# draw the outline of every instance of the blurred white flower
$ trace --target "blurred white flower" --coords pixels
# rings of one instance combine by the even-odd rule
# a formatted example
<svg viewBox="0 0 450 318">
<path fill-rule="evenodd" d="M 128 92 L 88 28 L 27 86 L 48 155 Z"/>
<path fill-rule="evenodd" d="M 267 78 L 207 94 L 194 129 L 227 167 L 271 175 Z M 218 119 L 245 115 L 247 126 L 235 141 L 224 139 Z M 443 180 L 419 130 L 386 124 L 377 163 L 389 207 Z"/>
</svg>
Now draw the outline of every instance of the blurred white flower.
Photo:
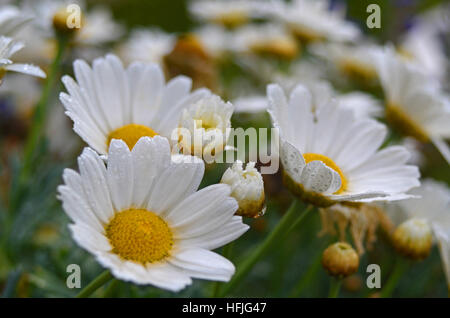
<svg viewBox="0 0 450 318">
<path fill-rule="evenodd" d="M 441 258 L 443 262 L 443 267 L 447 277 L 447 283 L 450 288 L 450 261 L 449 257 L 450 237 L 450 189 L 443 183 L 428 179 L 423 181 L 421 187 L 411 190 L 409 193 L 417 197 L 387 205 L 387 209 L 390 215 L 397 215 L 397 223 L 405 224 L 405 222 L 421 224 L 421 227 L 427 227 L 432 230 L 441 252 Z"/>
<path fill-rule="evenodd" d="M 121 43 L 118 49 L 118 53 L 124 62 L 128 64 L 135 61 L 155 63 L 161 64 L 165 55 L 169 54 L 172 50 L 176 41 L 176 37 L 161 30 L 157 29 L 137 29 L 132 31 L 130 37 L 123 43 Z"/>
<path fill-rule="evenodd" d="M 265 4 L 261 1 L 243 0 L 196 0 L 194 1 L 190 1 L 189 6 L 190 11 L 196 18 L 200 20 L 218 24 L 228 27 L 235 27 L 247 23 L 251 18 L 260 16 L 260 6 Z"/>
<path fill-rule="evenodd" d="M 313 41 L 327 40 L 334 41 L 352 41 L 357 39 L 360 35 L 360 30 L 352 23 L 345 20 L 345 14 L 344 10 L 330 10 L 330 0 L 294 0 L 290 2 L 280 1 L 275 1 L 271 2 L 272 6 L 269 10 L 275 18 L 283 22 L 300 38 L 308 42 Z"/>
<path fill-rule="evenodd" d="M 382 54 L 377 60 L 377 69 L 385 95 L 386 105 L 386 117 L 399 131 L 405 135 L 413 137 L 423 142 L 433 142 L 449 163 L 450 161 L 450 151 L 444 140 L 450 137 L 450 107 L 449 98 L 445 96 L 439 87 L 437 81 L 424 74 L 423 70 L 412 64 L 405 61 L 390 47 L 386 47 Z"/>
<path fill-rule="evenodd" d="M 343 74 L 350 77 L 355 77 L 358 79 L 362 79 L 370 83 L 377 78 L 376 65 L 376 58 L 381 52 L 382 48 L 370 43 L 360 43 L 356 45 L 351 45 L 343 43 L 317 43 L 310 46 L 311 52 L 328 62 L 332 69 L 339 73 L 339 76 Z"/>
<path fill-rule="evenodd" d="M 201 160 L 178 155 L 172 161 L 168 139 L 157 136 L 153 138 L 142 137 L 131 151 L 122 140 L 113 140 L 109 149 L 107 168 L 96 152 L 87 147 L 78 159 L 80 173 L 70 169 L 65 170 L 63 176 L 65 184 L 58 187 L 59 197 L 63 204 L 63 208 L 73 223 L 69 225 L 74 240 L 83 248 L 94 255 L 99 263 L 110 270 L 115 277 L 138 284 L 148 284 L 172 291 L 178 291 L 192 283 L 192 278 L 221 281 L 228 281 L 235 272 L 235 266 L 225 258 L 211 251 L 236 239 L 250 228 L 242 222 L 242 218 L 234 215 L 239 206 L 232 196 L 230 186 L 223 184 L 212 185 L 197 191 L 204 173 L 204 164 Z"/>
<path fill-rule="evenodd" d="M 371 95 L 362 92 L 358 92 L 354 91 L 356 92 L 352 92 L 336 96 L 338 103 L 341 107 L 353 110 L 354 114 L 356 118 L 373 117 L 379 117 L 383 114 L 384 110 L 382 105 L 380 101 Z"/>
<path fill-rule="evenodd" d="M 382 124 L 370 118 L 356 119 L 352 111 L 338 106 L 332 101 L 318 108 L 314 108 L 310 91 L 300 84 L 292 91 L 288 100 L 280 86 L 273 84 L 268 86 L 269 111 L 274 127 L 279 129 L 281 161 L 284 169 L 284 180 L 287 187 L 302 199 L 319 206 L 327 206 L 344 201 L 364 202 L 397 200 L 409 196 L 404 193 L 419 184 L 419 172 L 417 167 L 405 164 L 410 154 L 405 148 L 398 146 L 387 147 L 379 150 L 387 134 L 387 128 Z"/>
<path fill-rule="evenodd" d="M 16 32 L 28 22 L 32 20 L 33 16 L 22 12 L 16 7 L 11 5 L 6 5 L 0 8 L 0 35 L 6 36 L 10 36 Z"/>
<path fill-rule="evenodd" d="M 273 56 L 286 59 L 294 59 L 299 53 L 300 49 L 296 40 L 282 25 L 270 23 L 266 23 L 264 24 L 250 24 L 236 30 L 233 36 L 233 44 L 232 42 L 233 51 L 240 53 L 250 53 Z"/>
<path fill-rule="evenodd" d="M 15 41 L 11 38 L 0 36 L 0 84 L 7 71 L 12 71 L 26 74 L 43 78 L 47 77 L 45 74 L 39 67 L 29 64 L 14 63 L 11 59 L 13 55 L 24 47 L 23 43 Z"/>
</svg>

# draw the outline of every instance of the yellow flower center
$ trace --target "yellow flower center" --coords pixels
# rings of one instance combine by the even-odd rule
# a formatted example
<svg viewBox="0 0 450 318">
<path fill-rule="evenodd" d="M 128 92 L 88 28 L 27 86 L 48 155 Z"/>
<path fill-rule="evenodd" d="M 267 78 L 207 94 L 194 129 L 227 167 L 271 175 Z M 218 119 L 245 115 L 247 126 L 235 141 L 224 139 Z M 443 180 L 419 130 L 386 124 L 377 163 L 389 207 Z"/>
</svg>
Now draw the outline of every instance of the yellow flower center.
<svg viewBox="0 0 450 318">
<path fill-rule="evenodd" d="M 156 136 L 158 134 L 153 130 L 147 126 L 136 124 L 130 124 L 119 128 L 110 133 L 108 137 L 107 145 L 109 146 L 112 139 L 120 139 L 124 141 L 128 146 L 131 151 L 135 145 L 140 138 L 145 136 L 152 137 Z"/>
<path fill-rule="evenodd" d="M 213 19 L 212 19 L 214 23 L 220 24 L 226 27 L 230 28 L 234 28 L 244 24 L 248 22 L 249 18 L 247 14 L 247 13 L 240 11 L 230 11 L 232 12 L 227 12 L 220 15 Z"/>
<path fill-rule="evenodd" d="M 106 232 L 106 236 L 113 248 L 113 253 L 117 254 L 123 259 L 145 264 L 159 261 L 169 256 L 171 250 L 173 245 L 173 236 L 171 230 L 165 221 L 160 217 L 154 213 L 143 209 L 130 209 L 117 213 L 105 228 Z"/>
<path fill-rule="evenodd" d="M 348 182 L 341 169 L 337 166 L 333 160 L 325 156 L 320 154 L 310 153 L 304 153 L 303 157 L 306 163 L 307 164 L 312 161 L 320 161 L 324 163 L 327 166 L 335 171 L 340 175 L 341 181 L 341 187 L 334 193 L 340 193 L 346 190 Z"/>
<path fill-rule="evenodd" d="M 298 55 L 299 51 L 299 47 L 297 43 L 294 39 L 287 37 L 280 37 L 267 42 L 256 43 L 250 48 L 257 54 L 274 56 L 280 58 L 289 60 L 294 58 Z"/>
<path fill-rule="evenodd" d="M 290 26 L 291 30 L 295 37 L 296 37 L 301 41 L 305 43 L 319 42 L 325 39 L 324 38 L 323 36 L 317 32 L 311 29 L 307 28 L 305 28 L 291 24 Z"/>
<path fill-rule="evenodd" d="M 386 108 L 386 118 L 390 124 L 396 128 L 400 133 L 406 136 L 410 136 L 422 142 L 428 142 L 429 140 L 428 134 L 424 131 L 420 125 L 413 120 L 410 116 L 399 107 L 393 104 L 388 104 Z"/>
<path fill-rule="evenodd" d="M 364 64 L 355 60 L 344 60 L 339 62 L 339 67 L 341 72 L 347 75 L 352 78 L 357 79 L 361 79 L 367 82 L 369 82 L 376 78 L 376 72 L 374 68 Z"/>
</svg>

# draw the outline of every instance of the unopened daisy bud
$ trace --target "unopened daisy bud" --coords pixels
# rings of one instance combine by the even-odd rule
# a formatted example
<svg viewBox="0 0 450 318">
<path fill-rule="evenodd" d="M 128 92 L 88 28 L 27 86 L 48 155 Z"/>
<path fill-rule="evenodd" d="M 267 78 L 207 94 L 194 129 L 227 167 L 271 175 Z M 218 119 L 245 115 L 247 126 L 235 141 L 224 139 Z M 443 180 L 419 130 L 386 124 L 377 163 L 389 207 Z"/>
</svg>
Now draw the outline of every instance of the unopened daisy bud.
<svg viewBox="0 0 450 318">
<path fill-rule="evenodd" d="M 74 8 L 67 7 L 63 7 L 57 11 L 53 16 L 52 24 L 53 22 L 53 27 L 57 34 L 66 35 L 70 35 L 77 31 L 81 28 L 82 21 L 81 20 L 81 12 L 77 12 L 72 10 Z"/>
<path fill-rule="evenodd" d="M 358 268 L 359 264 L 359 257 L 356 251 L 348 243 L 342 242 L 338 242 L 331 245 L 323 252 L 322 259 L 322 265 L 329 274 L 329 275 L 337 277 L 346 277 L 356 272 Z"/>
<path fill-rule="evenodd" d="M 227 169 L 221 179 L 221 183 L 227 184 L 231 186 L 232 191 L 231 195 L 236 199 L 239 205 L 239 208 L 236 213 L 237 215 L 255 218 L 262 216 L 265 212 L 265 201 L 264 186 L 262 176 L 255 167 L 255 162 L 248 162 L 245 169 L 243 169 L 243 163 L 239 160 L 234 163 L 232 167 Z"/>
<path fill-rule="evenodd" d="M 417 218 L 412 218 L 398 226 L 393 235 L 393 243 L 397 251 L 405 257 L 415 260 L 420 260 L 425 258 L 429 255 L 432 245 L 432 232 L 430 226 L 426 220 Z"/>
<path fill-rule="evenodd" d="M 183 111 L 180 122 L 178 131 L 177 129 L 179 144 L 184 153 L 201 157 L 207 162 L 223 151 L 227 143 L 230 132 L 231 122 L 230 120 L 234 109 L 233 105 L 229 102 L 225 102 L 217 95 L 210 94 L 193 104 L 188 108 Z"/>
</svg>

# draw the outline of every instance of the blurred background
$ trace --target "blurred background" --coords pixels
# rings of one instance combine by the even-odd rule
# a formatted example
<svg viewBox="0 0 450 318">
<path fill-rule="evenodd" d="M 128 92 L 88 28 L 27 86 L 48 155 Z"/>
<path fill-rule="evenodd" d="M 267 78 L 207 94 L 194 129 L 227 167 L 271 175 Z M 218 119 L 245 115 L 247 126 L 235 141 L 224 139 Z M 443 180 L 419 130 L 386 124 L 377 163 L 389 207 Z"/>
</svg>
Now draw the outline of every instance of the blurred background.
<svg viewBox="0 0 450 318">
<path fill-rule="evenodd" d="M 83 287 L 103 270 L 93 257 L 75 244 L 67 227 L 69 221 L 56 197 L 56 188 L 61 182 L 62 170 L 67 167 L 76 168 L 76 157 L 85 145 L 71 129 L 72 123 L 63 114 L 63 108 L 56 96 L 63 89 L 59 79 L 62 74 L 72 74 L 72 62 L 77 58 L 92 59 L 110 52 L 118 53 L 125 62 L 132 47 L 130 40 L 136 30 L 157 30 L 173 37 L 174 44 L 169 54 L 162 54 L 168 78 L 182 73 L 193 78 L 196 86 L 207 86 L 225 98 L 233 101 L 248 94 L 264 94 L 266 83 L 265 73 L 291 74 L 298 59 L 280 59 L 269 57 L 267 64 L 231 54 L 225 58 L 211 59 L 212 53 L 206 55 L 176 39 L 186 39 L 188 34 L 205 24 L 189 12 L 189 0 L 91 0 L 84 3 L 87 12 L 99 7 L 105 9 L 119 28 L 110 30 L 102 43 L 79 42 L 65 52 L 60 73 L 50 95 L 45 137 L 33 159 L 34 171 L 19 190 L 23 146 L 29 130 L 35 104 L 40 96 L 43 80 L 19 75 L 8 75 L 0 90 L 0 294 L 4 297 L 73 297 L 79 290 L 66 288 L 67 264 L 80 264 Z M 328 294 L 329 277 L 319 265 L 322 250 L 338 237 L 331 235 L 320 235 L 322 226 L 319 213 L 310 213 L 299 231 L 295 231 L 276 249 L 256 265 L 232 296 L 247 297 L 322 297 Z M 381 0 L 330 1 L 332 7 L 347 7 L 346 18 L 356 24 L 375 43 L 392 43 L 400 45 L 408 33 L 414 29 L 418 18 L 441 9 L 446 0 Z M 245 258 L 267 235 L 291 202 L 292 196 L 282 185 L 280 175 L 264 175 L 268 211 L 263 217 L 245 220 L 252 228 L 234 244 L 231 259 L 236 263 Z M 410 263 L 393 296 L 398 297 L 446 297 L 448 290 L 438 250 L 435 245 L 430 256 L 421 262 Z M 342 297 L 377 297 L 377 291 L 366 288 L 366 266 L 371 263 L 382 264 L 382 282 L 390 275 L 397 256 L 384 232 L 378 228 L 376 241 L 362 256 L 358 273 L 345 279 L 341 292 Z M 214 283 L 195 279 L 193 284 L 177 295 L 150 287 L 142 287 L 120 281 L 105 286 L 97 291 L 95 296 L 125 297 L 208 297 L 212 295 Z M 422 176 L 433 178 L 450 185 L 450 170 L 446 162 L 431 144 L 411 145 L 418 151 Z M 23 50 L 21 58 L 48 70 L 52 53 L 52 40 L 35 32 L 32 36 L 46 46 L 29 43 L 30 51 Z M 233 114 L 232 127 L 270 127 L 270 120 L 265 112 L 244 110 Z M 367 6 L 370 2 L 381 6 L 382 27 L 377 29 L 366 28 Z M 219 182 L 227 164 L 208 166 L 202 186 Z M 329 80 L 341 93 L 353 90 L 362 83 L 347 83 L 331 76 Z M 448 62 L 450 47 L 450 36 L 447 28 L 438 36 Z M 378 99 L 384 95 L 379 87 L 363 88 Z M 0 5 L 13 4 L 21 6 L 23 1 L 0 1 Z M 442 84 L 449 92 L 448 70 Z M 399 137 L 392 133 L 387 143 L 399 141 Z M 310 54 L 306 48 L 302 53 L 302 59 Z M 150 56 L 155 48 L 149 44 L 148 51 Z"/>
</svg>

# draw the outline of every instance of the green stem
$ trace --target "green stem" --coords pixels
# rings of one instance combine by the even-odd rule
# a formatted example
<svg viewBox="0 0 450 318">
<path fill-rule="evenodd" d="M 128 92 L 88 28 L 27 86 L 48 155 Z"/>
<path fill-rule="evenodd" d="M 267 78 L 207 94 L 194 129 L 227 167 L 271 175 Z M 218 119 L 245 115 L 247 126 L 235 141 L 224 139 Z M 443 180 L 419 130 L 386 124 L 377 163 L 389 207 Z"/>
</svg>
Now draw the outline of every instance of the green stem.
<svg viewBox="0 0 450 318">
<path fill-rule="evenodd" d="M 88 297 L 93 293 L 99 288 L 105 284 L 114 277 L 112 275 L 109 271 L 110 270 L 106 270 L 98 276 L 82 290 L 80 292 L 76 297 L 77 298 L 84 298 Z"/>
<path fill-rule="evenodd" d="M 340 287 L 342 282 L 342 279 L 335 278 L 331 278 L 329 294 L 328 293 L 328 298 L 337 298 L 339 294 Z"/>
<path fill-rule="evenodd" d="M 233 248 L 234 242 L 230 242 L 230 243 L 223 247 L 222 256 L 228 259 L 230 259 L 231 253 Z M 220 288 L 222 285 L 222 283 L 220 282 L 215 282 L 213 288 L 213 293 L 212 297 L 216 298 L 220 296 L 219 295 Z"/>
<path fill-rule="evenodd" d="M 24 148 L 24 161 L 19 180 L 23 182 L 27 178 L 32 171 L 32 165 L 37 147 L 42 136 L 45 125 L 45 121 L 49 105 L 49 97 L 54 87 L 57 76 L 59 74 L 60 68 L 66 47 L 67 47 L 68 39 L 63 37 L 59 37 L 57 42 L 58 44 L 56 54 L 47 75 L 47 79 L 43 88 L 41 97 L 36 107 L 33 117 L 32 125 Z"/>
<path fill-rule="evenodd" d="M 294 288 L 291 294 L 291 297 L 299 297 L 303 294 L 302 293 L 306 286 L 308 286 L 313 279 L 320 268 L 321 268 L 322 250 L 319 250 L 319 252 L 315 258 L 313 262 Z"/>
<path fill-rule="evenodd" d="M 403 275 L 407 267 L 406 264 L 407 264 L 403 259 L 399 258 L 398 258 L 396 262 L 395 266 L 387 282 L 381 292 L 380 295 L 382 298 L 386 298 L 391 297 L 392 294 L 398 284 L 398 283 Z"/>
<path fill-rule="evenodd" d="M 103 294 L 103 298 L 111 298 L 111 296 L 115 291 L 120 281 L 117 279 L 113 278 L 112 280 L 105 290 Z"/>
<path fill-rule="evenodd" d="M 302 217 L 311 210 L 310 206 L 301 214 L 299 216 L 297 210 L 299 203 L 295 198 L 293 202 L 273 231 L 270 233 L 262 244 L 258 246 L 250 256 L 246 258 L 244 262 L 238 267 L 236 272 L 228 284 L 225 285 L 222 291 L 219 295 L 223 297 L 233 290 L 245 277 L 259 260 L 281 239 L 288 234 L 290 229 L 292 229 L 292 225 L 298 217 L 304 218 Z"/>
</svg>

